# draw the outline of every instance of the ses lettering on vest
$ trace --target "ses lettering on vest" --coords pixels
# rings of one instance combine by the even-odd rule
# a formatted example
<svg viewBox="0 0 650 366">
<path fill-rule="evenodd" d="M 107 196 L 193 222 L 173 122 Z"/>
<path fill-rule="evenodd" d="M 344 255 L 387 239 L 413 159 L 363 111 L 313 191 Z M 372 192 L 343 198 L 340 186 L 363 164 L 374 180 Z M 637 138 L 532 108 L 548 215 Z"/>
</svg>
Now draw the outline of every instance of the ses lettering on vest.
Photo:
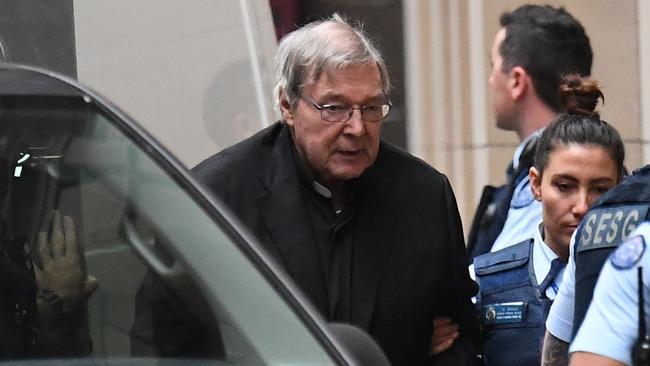
<svg viewBox="0 0 650 366">
<path fill-rule="evenodd" d="M 649 206 L 648 204 L 616 207 L 609 207 L 592 210 L 584 220 L 584 224 L 582 230 L 577 251 L 580 252 L 595 249 L 613 247 L 624 241 L 631 232 L 637 227 L 639 223 L 645 219 Z"/>
</svg>

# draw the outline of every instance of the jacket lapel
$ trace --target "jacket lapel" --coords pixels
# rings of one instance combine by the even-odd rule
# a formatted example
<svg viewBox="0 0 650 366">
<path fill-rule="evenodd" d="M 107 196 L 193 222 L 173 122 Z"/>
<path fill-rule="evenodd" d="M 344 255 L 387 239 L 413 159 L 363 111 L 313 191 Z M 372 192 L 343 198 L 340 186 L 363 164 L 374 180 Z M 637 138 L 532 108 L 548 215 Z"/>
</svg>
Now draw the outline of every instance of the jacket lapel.
<svg viewBox="0 0 650 366">
<path fill-rule="evenodd" d="M 280 256 L 279 260 L 284 266 L 291 278 L 321 312 L 325 317 L 327 313 L 327 304 L 326 287 L 310 222 L 305 220 L 309 215 L 304 201 L 293 155 L 288 129 L 284 127 L 274 144 L 270 158 L 265 170 L 259 174 L 261 189 L 256 196 L 256 202 L 272 241 Z"/>
<path fill-rule="evenodd" d="M 356 226 L 354 242 L 353 271 L 351 290 L 351 310 L 352 322 L 366 329 L 370 328 L 376 302 L 381 272 L 384 267 L 389 247 L 392 242 L 389 217 L 391 210 L 388 208 L 390 204 L 390 196 L 392 189 L 387 178 L 375 170 L 371 168 L 362 176 L 361 189 L 358 193 Z"/>
<path fill-rule="evenodd" d="M 319 253 L 309 219 L 309 214 L 301 190 L 300 181 L 296 169 L 289 132 L 286 126 L 275 141 L 266 169 L 259 174 L 260 190 L 256 195 L 256 201 L 261 215 L 282 263 L 293 280 L 326 318 L 328 313 L 327 286 L 320 264 Z M 393 189 L 388 178 L 373 168 L 369 168 L 360 178 L 360 189 L 357 194 L 353 257 L 351 292 L 351 322 L 365 329 L 370 328 L 377 297 L 380 278 L 391 245 L 394 241 L 391 237 L 389 222 L 391 195 Z"/>
</svg>

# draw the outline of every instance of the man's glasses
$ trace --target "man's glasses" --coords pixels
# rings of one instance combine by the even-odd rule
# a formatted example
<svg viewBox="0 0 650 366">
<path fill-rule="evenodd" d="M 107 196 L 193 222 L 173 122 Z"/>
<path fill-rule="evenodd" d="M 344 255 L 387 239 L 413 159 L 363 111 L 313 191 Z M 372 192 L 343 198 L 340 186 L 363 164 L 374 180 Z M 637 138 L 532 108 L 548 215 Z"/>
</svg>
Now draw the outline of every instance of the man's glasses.
<svg viewBox="0 0 650 366">
<path fill-rule="evenodd" d="M 360 107 L 354 107 L 346 105 L 325 104 L 321 105 L 309 98 L 301 94 L 300 97 L 308 102 L 319 111 L 323 120 L 328 122 L 341 123 L 348 121 L 351 117 L 355 109 L 360 110 L 362 118 L 365 122 L 377 122 L 386 118 L 390 111 L 392 104 L 388 99 L 385 103 L 365 105 Z"/>
</svg>

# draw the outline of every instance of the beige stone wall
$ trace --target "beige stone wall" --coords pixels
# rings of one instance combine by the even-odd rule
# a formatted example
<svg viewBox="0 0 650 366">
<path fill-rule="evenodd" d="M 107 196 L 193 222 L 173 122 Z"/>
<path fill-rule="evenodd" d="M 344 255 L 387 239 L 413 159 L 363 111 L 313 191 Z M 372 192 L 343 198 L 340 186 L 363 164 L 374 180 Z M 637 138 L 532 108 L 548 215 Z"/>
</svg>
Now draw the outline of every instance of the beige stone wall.
<svg viewBox="0 0 650 366">
<path fill-rule="evenodd" d="M 505 179 L 504 171 L 518 142 L 514 133 L 497 130 L 490 106 L 487 79 L 489 72 L 489 52 L 495 34 L 499 28 L 498 17 L 502 13 L 527 2 L 516 0 L 435 0 L 430 1 L 406 0 L 404 4 L 407 97 L 408 101 L 409 149 L 448 175 L 456 193 L 466 233 L 483 185 L 502 183 Z M 627 152 L 626 167 L 633 169 L 650 161 L 650 150 L 647 137 L 650 133 L 650 62 L 650 27 L 649 23 L 650 7 L 645 1 L 629 0 L 582 0 L 560 1 L 548 0 L 540 3 L 563 6 L 581 21 L 591 39 L 594 56 L 592 75 L 602 83 L 607 102 L 601 109 L 602 117 L 618 129 L 625 140 Z"/>
<path fill-rule="evenodd" d="M 255 0 L 220 1 L 208 0 L 193 0 L 190 7 L 185 0 L 82 0 L 73 2 L 78 79 L 98 91 L 129 114 L 188 167 L 192 167 L 210 155 L 242 139 L 275 120 L 272 101 L 269 91 L 273 88 L 272 63 L 277 45 L 269 3 Z"/>
</svg>

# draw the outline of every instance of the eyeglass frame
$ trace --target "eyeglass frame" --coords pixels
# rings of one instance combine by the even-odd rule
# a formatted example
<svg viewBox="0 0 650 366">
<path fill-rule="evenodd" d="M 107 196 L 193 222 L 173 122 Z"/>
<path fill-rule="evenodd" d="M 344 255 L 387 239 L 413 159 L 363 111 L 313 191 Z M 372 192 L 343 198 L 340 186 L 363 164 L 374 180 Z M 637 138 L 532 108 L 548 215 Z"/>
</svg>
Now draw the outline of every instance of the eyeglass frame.
<svg viewBox="0 0 650 366">
<path fill-rule="evenodd" d="M 354 111 L 355 110 L 359 110 L 361 114 L 361 117 L 364 122 L 373 123 L 379 122 L 384 120 L 389 114 L 392 108 L 392 104 L 390 99 L 386 98 L 386 101 L 381 104 L 380 107 L 383 108 L 383 106 L 388 106 L 388 112 L 379 119 L 371 121 L 366 120 L 364 115 L 364 111 L 369 109 L 363 109 L 370 105 L 363 105 L 358 107 L 348 106 L 346 107 L 350 109 L 346 119 L 334 121 L 328 120 L 323 117 L 323 112 L 327 107 L 331 107 L 336 105 L 328 104 L 319 104 L 312 99 L 302 94 L 298 94 L 299 97 L 305 100 L 311 104 L 315 108 L 320 112 L 320 116 L 323 121 L 331 123 L 344 123 L 350 120 Z"/>
</svg>

